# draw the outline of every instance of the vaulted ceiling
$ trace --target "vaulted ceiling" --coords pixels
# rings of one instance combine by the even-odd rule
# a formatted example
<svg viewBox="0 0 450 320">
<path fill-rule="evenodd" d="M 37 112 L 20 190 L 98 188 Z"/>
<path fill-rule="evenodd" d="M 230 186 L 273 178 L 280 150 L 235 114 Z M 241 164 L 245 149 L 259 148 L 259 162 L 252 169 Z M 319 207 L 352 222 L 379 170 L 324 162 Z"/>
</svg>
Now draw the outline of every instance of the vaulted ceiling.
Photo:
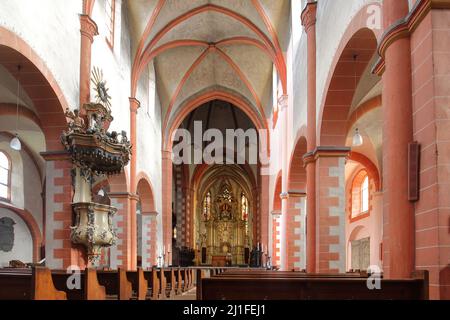
<svg viewBox="0 0 450 320">
<path fill-rule="evenodd" d="M 135 35 L 134 43 L 136 55 L 133 71 L 133 90 L 135 94 L 137 81 L 149 62 L 154 61 L 157 78 L 157 88 L 162 107 L 163 128 L 167 127 L 173 117 L 188 100 L 197 95 L 214 89 L 230 93 L 246 101 L 256 110 L 262 121 L 266 121 L 272 107 L 271 102 L 273 66 L 277 69 L 284 89 L 286 88 L 286 68 L 284 54 L 286 50 L 289 30 L 290 10 L 290 0 L 128 0 L 131 24 Z"/>
</svg>

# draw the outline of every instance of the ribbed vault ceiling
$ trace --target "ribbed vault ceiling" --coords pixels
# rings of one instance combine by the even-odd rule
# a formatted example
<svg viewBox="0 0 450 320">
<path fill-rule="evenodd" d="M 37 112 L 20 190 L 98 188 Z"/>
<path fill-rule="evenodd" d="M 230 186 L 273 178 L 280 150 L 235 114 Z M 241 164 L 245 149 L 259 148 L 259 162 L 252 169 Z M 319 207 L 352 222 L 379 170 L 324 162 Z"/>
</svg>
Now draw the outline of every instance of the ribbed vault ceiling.
<svg viewBox="0 0 450 320">
<path fill-rule="evenodd" d="M 200 92 L 206 92 L 210 88 L 223 88 L 227 91 L 246 98 L 250 102 L 262 119 L 266 119 L 270 113 L 273 66 L 277 69 L 284 84 L 286 71 L 284 55 L 288 30 L 290 0 L 128 0 L 130 19 L 134 32 L 136 58 L 133 72 L 135 79 L 150 61 L 154 61 L 157 78 L 157 87 L 162 106 L 163 126 L 167 125 L 185 102 Z"/>
</svg>

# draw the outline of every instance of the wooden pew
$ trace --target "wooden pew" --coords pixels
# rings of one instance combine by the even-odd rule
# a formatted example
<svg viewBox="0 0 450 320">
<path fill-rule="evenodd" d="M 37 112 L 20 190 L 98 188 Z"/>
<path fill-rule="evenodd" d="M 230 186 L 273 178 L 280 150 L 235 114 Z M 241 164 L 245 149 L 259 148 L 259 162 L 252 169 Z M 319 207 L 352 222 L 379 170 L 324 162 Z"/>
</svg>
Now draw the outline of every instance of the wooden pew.
<svg viewBox="0 0 450 320">
<path fill-rule="evenodd" d="M 68 283 L 69 278 L 73 276 L 73 273 L 67 273 L 67 271 L 61 270 L 52 270 L 52 278 L 56 288 L 59 290 L 66 292 L 68 300 L 106 300 L 106 292 L 105 287 L 100 285 L 98 281 L 97 275 L 97 271 L 90 268 L 79 272 L 80 280 L 80 288 L 69 288 Z"/>
<path fill-rule="evenodd" d="M 228 270 L 224 272 L 216 275 L 212 277 L 225 278 L 223 277 L 232 278 L 246 277 L 257 278 L 261 277 L 288 278 L 366 278 L 369 276 L 366 272 L 356 273 L 346 273 L 342 274 L 328 273 L 310 273 L 287 271 L 262 271 L 240 270 Z"/>
<path fill-rule="evenodd" d="M 157 300 L 159 299 L 160 287 L 160 281 L 158 275 L 158 269 L 154 268 L 151 270 L 144 271 L 144 276 L 147 281 L 149 291 L 150 289 L 151 291 L 150 296 L 150 300 Z"/>
<path fill-rule="evenodd" d="M 309 277 L 256 277 L 215 277 L 202 279 L 201 300 L 421 300 L 428 299 L 428 272 L 415 273 L 413 279 L 379 279 L 381 286 L 381 290 L 369 290 L 367 284 L 371 279 L 359 277 Z"/>
<path fill-rule="evenodd" d="M 176 280 L 175 275 L 174 268 L 169 268 L 167 269 L 163 269 L 165 281 L 166 289 L 165 293 L 167 298 L 172 299 L 176 294 Z"/>
<path fill-rule="evenodd" d="M 4 270 L 0 270 L 0 296 L 0 300 L 67 300 L 66 292 L 58 291 L 54 286 L 50 270 L 42 267 L 33 267 L 32 270 L 18 270 L 14 271 L 10 270 L 6 271 Z"/>
<path fill-rule="evenodd" d="M 183 284 L 183 291 L 185 292 L 189 291 L 192 287 L 192 285 L 190 281 L 189 269 L 187 267 L 185 270 L 184 268 L 182 272 L 181 272 Z"/>
<path fill-rule="evenodd" d="M 127 274 L 125 270 L 119 268 L 118 271 L 97 271 L 97 275 L 100 285 L 104 286 L 106 290 L 107 298 L 111 299 L 126 300 L 130 300 L 132 297 L 132 285 L 130 281 L 128 281 Z"/>
<path fill-rule="evenodd" d="M 158 298 L 158 300 L 166 300 L 167 298 L 166 291 L 167 287 L 166 282 L 167 281 L 165 277 L 164 269 L 163 268 L 159 268 L 157 272 L 158 279 L 159 283 Z"/>
<path fill-rule="evenodd" d="M 183 287 L 182 273 L 181 268 L 178 268 L 175 272 L 176 280 L 177 284 L 176 289 L 176 293 L 177 295 L 181 295 L 184 292 Z"/>
<path fill-rule="evenodd" d="M 138 270 L 136 271 L 127 271 L 127 278 L 130 283 L 131 283 L 133 291 L 136 292 L 136 299 L 139 300 L 146 300 L 146 298 L 148 290 L 148 282 L 144 275 L 144 272 L 142 268 L 138 268 Z"/>
<path fill-rule="evenodd" d="M 196 272 L 196 296 L 197 300 L 201 300 L 202 298 L 202 279 L 204 279 L 208 277 L 207 272 L 207 270 L 203 269 L 197 269 Z"/>
</svg>

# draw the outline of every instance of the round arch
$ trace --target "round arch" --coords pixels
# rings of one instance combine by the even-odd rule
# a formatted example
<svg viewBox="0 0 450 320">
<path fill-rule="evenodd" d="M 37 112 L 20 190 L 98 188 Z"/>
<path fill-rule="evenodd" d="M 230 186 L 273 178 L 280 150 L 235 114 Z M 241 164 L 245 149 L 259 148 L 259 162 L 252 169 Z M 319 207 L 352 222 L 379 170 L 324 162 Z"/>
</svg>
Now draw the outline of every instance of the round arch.
<svg viewBox="0 0 450 320">
<path fill-rule="evenodd" d="M 200 106 L 214 100 L 222 100 L 234 105 L 246 114 L 258 130 L 266 130 L 267 134 L 267 140 L 269 137 L 269 132 L 267 129 L 267 123 L 261 119 L 255 109 L 248 104 L 245 100 L 235 94 L 221 90 L 214 89 L 214 90 L 203 93 L 186 102 L 183 106 L 179 107 L 177 111 L 174 115 L 172 121 L 169 121 L 170 125 L 166 128 L 163 128 L 164 135 L 163 136 L 163 145 L 165 150 L 172 150 L 172 142 L 171 138 L 174 132 L 181 124 L 188 114 Z"/>
<path fill-rule="evenodd" d="M 157 211 L 155 208 L 154 193 L 150 178 L 144 173 L 142 172 L 138 174 L 136 181 L 138 181 L 136 188 L 138 196 L 139 196 L 141 204 L 141 209 L 143 213 L 149 213 Z"/>
<path fill-rule="evenodd" d="M 21 209 L 2 203 L 0 203 L 0 208 L 6 209 L 16 214 L 24 221 L 28 228 L 30 232 L 33 242 L 33 262 L 38 262 L 40 259 L 40 250 L 43 240 L 43 238 L 39 227 L 35 219 L 31 213 L 27 210 Z"/>
<path fill-rule="evenodd" d="M 66 128 L 67 122 L 64 114 L 68 104 L 64 97 L 61 89 L 57 83 L 51 72 L 46 66 L 46 64 L 26 42 L 14 33 L 0 26 L 0 62 L 15 78 L 19 78 L 26 93 L 31 97 L 41 97 L 32 99 L 34 105 L 37 111 L 37 115 L 40 120 L 45 119 L 42 123 L 42 128 L 46 141 L 46 146 L 47 150 L 61 150 L 63 147 L 60 141 L 60 132 Z M 20 75 L 16 69 L 17 64 L 22 67 Z M 33 74 L 39 74 L 39 77 L 33 76 Z"/>
<path fill-rule="evenodd" d="M 373 56 L 376 52 L 377 46 L 377 40 L 381 37 L 382 31 L 369 29 L 366 22 L 370 19 L 370 12 L 369 7 L 375 5 L 379 5 L 379 3 L 370 3 L 359 10 L 350 22 L 341 40 L 330 68 L 331 71 L 328 76 L 322 97 L 322 101 L 319 109 L 317 133 L 319 138 L 319 145 L 328 146 L 345 146 L 347 123 L 350 109 L 355 91 L 355 79 L 358 82 Z M 353 59 L 356 54 L 356 61 Z"/>
<path fill-rule="evenodd" d="M 295 190 L 304 190 L 306 187 L 306 171 L 304 167 L 303 158 L 304 154 L 306 154 L 307 150 L 307 141 L 305 137 L 301 136 L 297 141 L 293 152 L 290 161 L 288 177 L 288 187 L 290 191 Z"/>
</svg>

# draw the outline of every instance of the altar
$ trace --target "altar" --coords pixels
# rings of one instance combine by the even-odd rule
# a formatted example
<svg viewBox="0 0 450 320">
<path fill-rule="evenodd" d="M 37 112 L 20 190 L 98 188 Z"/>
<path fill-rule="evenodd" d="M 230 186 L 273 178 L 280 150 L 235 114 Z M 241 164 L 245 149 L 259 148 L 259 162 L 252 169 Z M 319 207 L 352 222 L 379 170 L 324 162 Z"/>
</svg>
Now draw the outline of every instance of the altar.
<svg viewBox="0 0 450 320">
<path fill-rule="evenodd" d="M 202 205 L 199 216 L 201 217 L 201 223 L 199 233 L 203 236 L 199 237 L 199 246 L 205 248 L 206 258 L 202 263 L 220 267 L 245 264 L 245 249 L 249 247 L 249 205 L 247 197 L 239 185 L 230 181 L 219 180 L 215 188 L 210 189 L 204 196 Z"/>
<path fill-rule="evenodd" d="M 215 267 L 223 267 L 227 266 L 227 256 L 225 255 L 215 255 L 217 256 L 212 256 L 212 266 Z"/>
</svg>

